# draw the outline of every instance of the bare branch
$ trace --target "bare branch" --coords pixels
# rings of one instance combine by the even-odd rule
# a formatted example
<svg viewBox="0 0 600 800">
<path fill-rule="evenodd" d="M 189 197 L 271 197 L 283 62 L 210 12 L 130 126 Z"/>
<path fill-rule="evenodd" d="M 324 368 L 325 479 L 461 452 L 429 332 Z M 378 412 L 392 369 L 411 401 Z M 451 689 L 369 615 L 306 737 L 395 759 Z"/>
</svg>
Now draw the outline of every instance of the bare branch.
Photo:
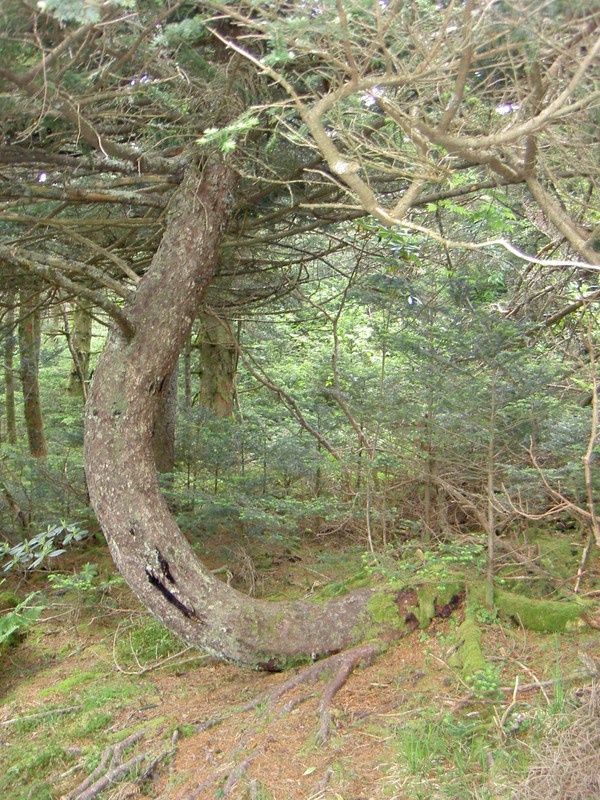
<svg viewBox="0 0 600 800">
<path fill-rule="evenodd" d="M 105 311 L 118 324 L 126 338 L 131 338 L 134 332 L 132 325 L 126 313 L 99 292 L 90 289 L 79 283 L 73 281 L 63 275 L 56 266 L 45 265 L 37 262 L 31 257 L 26 257 L 17 252 L 16 249 L 0 245 L 0 258 L 10 264 L 18 267 L 39 276 L 49 283 L 56 285 L 75 295 L 80 295 Z M 63 264 L 59 259 L 52 258 L 53 262 L 59 261 Z"/>
</svg>

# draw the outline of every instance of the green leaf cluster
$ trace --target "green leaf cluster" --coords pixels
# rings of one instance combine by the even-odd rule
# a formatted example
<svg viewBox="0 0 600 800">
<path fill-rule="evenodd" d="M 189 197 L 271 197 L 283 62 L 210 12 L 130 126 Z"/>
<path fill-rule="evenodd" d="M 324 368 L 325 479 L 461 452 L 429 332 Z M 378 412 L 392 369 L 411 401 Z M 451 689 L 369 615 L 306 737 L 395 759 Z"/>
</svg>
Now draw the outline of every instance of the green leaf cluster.
<svg viewBox="0 0 600 800">
<path fill-rule="evenodd" d="M 31 538 L 12 546 L 6 542 L 0 543 L 0 560 L 6 560 L 2 571 L 7 572 L 16 568 L 28 571 L 38 568 L 46 559 L 55 558 L 66 552 L 67 547 L 73 543 L 81 541 L 88 536 L 89 532 L 78 525 L 61 522 L 57 525 L 50 526 L 44 531 Z"/>
</svg>

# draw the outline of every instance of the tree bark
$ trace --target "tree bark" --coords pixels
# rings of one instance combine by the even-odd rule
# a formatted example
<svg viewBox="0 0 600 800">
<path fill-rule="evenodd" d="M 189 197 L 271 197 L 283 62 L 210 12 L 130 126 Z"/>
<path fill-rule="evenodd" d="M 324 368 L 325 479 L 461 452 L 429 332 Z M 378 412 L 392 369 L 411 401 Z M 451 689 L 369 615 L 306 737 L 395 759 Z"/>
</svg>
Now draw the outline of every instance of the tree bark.
<svg viewBox="0 0 600 800">
<path fill-rule="evenodd" d="M 87 383 L 89 379 L 89 370 L 92 335 L 92 324 L 91 305 L 83 300 L 74 308 L 70 345 L 73 360 L 73 364 L 70 372 L 67 390 L 68 394 L 81 397 L 85 400 L 87 393 Z"/>
<path fill-rule="evenodd" d="M 41 325 L 39 308 L 37 304 L 38 294 L 23 290 L 20 294 L 20 317 L 18 327 L 18 332 L 20 356 L 20 372 L 24 403 L 24 414 L 30 454 L 37 458 L 43 458 L 47 456 L 47 447 L 45 437 L 38 377 L 41 336 Z"/>
<path fill-rule="evenodd" d="M 16 415 L 15 408 L 14 352 L 15 348 L 14 321 L 14 292 L 11 292 L 7 300 L 8 306 L 6 317 L 6 336 L 3 343 L 4 369 L 5 410 L 7 431 L 6 433 L 8 443 L 13 445 L 17 443 Z"/>
<path fill-rule="evenodd" d="M 214 274 L 219 245 L 229 217 L 235 179 L 232 171 L 221 164 L 206 165 L 203 174 L 189 171 L 172 203 L 164 236 L 146 276 L 140 281 L 135 299 L 126 309 L 135 333 L 128 340 L 119 328 L 112 331 L 94 375 L 85 413 L 85 466 L 91 500 L 118 569 L 143 604 L 160 620 L 186 642 L 220 658 L 257 668 L 277 670 L 308 656 L 314 658 L 343 649 L 373 634 L 374 629 L 403 627 L 392 597 L 383 601 L 375 590 L 363 589 L 325 603 L 264 602 L 244 595 L 216 579 L 198 560 L 174 520 L 160 492 L 152 450 L 152 427 L 160 389 L 168 380 L 191 327 L 198 305 Z"/>
<path fill-rule="evenodd" d="M 152 438 L 152 444 L 155 463 L 158 472 L 162 474 L 169 474 L 173 472 L 175 464 L 175 436 L 177 412 L 178 365 L 176 363 L 169 377 L 165 380 L 164 385 L 158 390 L 157 407 L 155 413 Z"/>
<path fill-rule="evenodd" d="M 235 378 L 237 369 L 238 355 L 235 341 L 231 340 L 231 327 L 222 325 L 216 317 L 201 310 L 199 318 L 201 324 L 199 354 L 200 352 L 200 383 L 199 402 L 200 406 L 210 409 L 217 417 L 228 417 L 233 414 L 235 401 Z"/>
</svg>

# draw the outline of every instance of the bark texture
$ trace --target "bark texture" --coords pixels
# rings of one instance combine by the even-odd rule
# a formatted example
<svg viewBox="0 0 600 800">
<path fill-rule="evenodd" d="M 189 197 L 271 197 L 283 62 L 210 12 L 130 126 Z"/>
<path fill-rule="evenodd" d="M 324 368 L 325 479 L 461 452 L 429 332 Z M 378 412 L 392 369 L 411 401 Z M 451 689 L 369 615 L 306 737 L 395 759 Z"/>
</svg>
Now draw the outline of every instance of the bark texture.
<svg viewBox="0 0 600 800">
<path fill-rule="evenodd" d="M 85 399 L 87 395 L 87 384 L 89 379 L 92 336 L 92 305 L 84 301 L 80 301 L 73 311 L 71 337 L 70 345 L 73 361 L 73 365 L 70 372 L 67 392 L 71 395 L 79 396 Z"/>
<path fill-rule="evenodd" d="M 14 358 L 15 343 L 14 328 L 14 309 L 12 304 L 14 301 L 14 293 L 11 292 L 7 299 L 8 309 L 6 315 L 6 328 L 7 332 L 3 343 L 5 396 L 6 434 L 8 443 L 13 445 L 17 443 L 17 437 L 15 403 Z"/>
<path fill-rule="evenodd" d="M 127 340 L 119 330 L 113 330 L 94 375 L 86 408 L 85 461 L 90 497 L 118 568 L 141 602 L 160 620 L 185 641 L 223 659 L 274 671 L 307 656 L 316 657 L 344 649 L 369 635 L 385 615 L 387 628 L 401 625 L 391 601 L 382 604 L 374 591 L 366 588 L 325 603 L 270 603 L 245 596 L 215 578 L 198 560 L 169 511 L 160 492 L 152 450 L 152 429 L 158 398 L 184 344 L 201 299 L 213 276 L 219 246 L 229 215 L 235 178 L 231 171 L 219 164 L 207 166 L 202 174 L 188 174 L 172 204 L 165 234 L 150 269 L 139 284 L 136 297 L 127 312 L 136 333 Z"/>
<path fill-rule="evenodd" d="M 175 438 L 177 411 L 177 397 L 178 367 L 176 363 L 170 375 L 165 381 L 158 393 L 157 404 L 154 420 L 152 443 L 156 468 L 160 474 L 169 474 L 173 472 L 175 464 Z"/>
<path fill-rule="evenodd" d="M 233 415 L 235 400 L 235 380 L 237 368 L 237 352 L 236 343 L 232 340 L 230 329 L 224 326 L 214 316 L 200 311 L 199 318 L 201 324 L 199 349 L 200 357 L 200 383 L 199 402 L 200 406 L 209 409 L 218 417 L 229 417 Z"/>
<path fill-rule="evenodd" d="M 20 298 L 20 317 L 18 327 L 18 331 L 20 358 L 20 374 L 22 385 L 25 422 L 30 453 L 33 457 L 42 458 L 47 457 L 47 447 L 45 437 L 39 386 L 39 359 L 41 339 L 41 327 L 40 314 L 37 302 L 37 294 L 22 290 Z"/>
</svg>

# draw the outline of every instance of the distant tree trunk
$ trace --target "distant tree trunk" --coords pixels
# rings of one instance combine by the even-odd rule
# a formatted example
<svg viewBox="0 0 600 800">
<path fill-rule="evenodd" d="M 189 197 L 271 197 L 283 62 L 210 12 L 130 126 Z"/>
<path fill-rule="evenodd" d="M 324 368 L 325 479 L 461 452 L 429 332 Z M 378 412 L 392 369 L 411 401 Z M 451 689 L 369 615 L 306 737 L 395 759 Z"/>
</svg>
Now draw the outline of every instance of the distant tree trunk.
<svg viewBox="0 0 600 800">
<path fill-rule="evenodd" d="M 201 324 L 199 354 L 200 352 L 200 382 L 199 403 L 202 407 L 210 409 L 217 417 L 227 417 L 233 415 L 235 403 L 235 380 L 238 360 L 237 349 L 231 338 L 230 328 L 222 325 L 213 315 L 200 311 L 199 318 Z"/>
<path fill-rule="evenodd" d="M 39 295 L 23 289 L 20 294 L 20 315 L 18 327 L 18 331 L 20 358 L 20 373 L 24 402 L 24 414 L 30 454 L 37 458 L 47 457 L 47 447 L 45 438 L 38 375 L 41 338 L 41 323 L 39 309 L 37 303 Z"/>
<path fill-rule="evenodd" d="M 176 364 L 171 374 L 157 392 L 157 408 L 155 413 L 152 437 L 152 445 L 155 463 L 158 472 L 162 474 L 169 474 L 173 472 L 175 463 L 175 434 L 177 410 L 177 391 L 178 369 Z"/>
<path fill-rule="evenodd" d="M 134 301 L 125 309 L 135 332 L 127 339 L 120 328 L 112 331 L 94 374 L 85 413 L 85 464 L 91 500 L 118 568 L 139 599 L 160 620 L 186 642 L 224 659 L 258 668 L 280 669 L 298 659 L 334 653 L 385 629 L 392 636 L 401 626 L 401 610 L 391 591 L 385 595 L 366 588 L 324 603 L 296 602 L 267 602 L 243 595 L 220 581 L 200 562 L 169 511 L 160 490 L 152 452 L 152 429 L 160 388 L 170 376 L 191 327 L 199 302 L 213 277 L 221 238 L 229 217 L 235 176 L 226 166 L 206 164 L 202 176 L 189 171 L 171 205 L 165 233 L 150 268 L 139 283 Z"/>
<path fill-rule="evenodd" d="M 191 408 L 192 404 L 192 338 L 190 334 L 186 340 L 184 348 L 183 360 L 184 364 L 184 398 L 185 408 L 187 409 Z"/>
<path fill-rule="evenodd" d="M 72 354 L 73 362 L 69 377 L 67 392 L 73 396 L 79 396 L 85 399 L 87 394 L 87 383 L 89 379 L 90 358 L 92 337 L 92 318 L 90 305 L 83 301 L 79 301 L 73 312 L 69 346 Z"/>
<path fill-rule="evenodd" d="M 5 408 L 7 431 L 7 440 L 9 444 L 17 444 L 17 437 L 15 404 L 14 356 L 15 345 L 14 326 L 14 292 L 11 292 L 8 298 L 8 308 L 6 316 L 6 336 L 4 340 L 3 354 L 4 358 Z"/>
</svg>

